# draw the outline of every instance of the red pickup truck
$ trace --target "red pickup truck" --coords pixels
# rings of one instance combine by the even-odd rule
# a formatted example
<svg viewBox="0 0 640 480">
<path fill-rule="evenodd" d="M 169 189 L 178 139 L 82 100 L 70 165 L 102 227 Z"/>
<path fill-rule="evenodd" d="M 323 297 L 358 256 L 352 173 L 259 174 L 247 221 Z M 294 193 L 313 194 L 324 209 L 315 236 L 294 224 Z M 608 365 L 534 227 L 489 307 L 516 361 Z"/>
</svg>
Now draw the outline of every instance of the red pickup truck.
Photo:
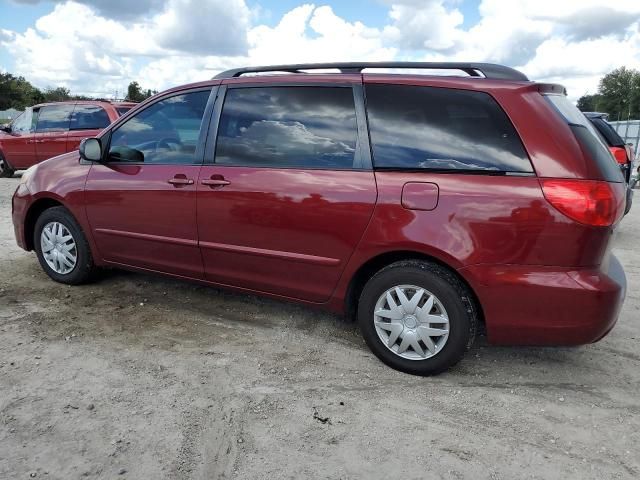
<svg viewBox="0 0 640 480">
<path fill-rule="evenodd" d="M 71 101 L 41 104 L 28 108 L 9 125 L 0 132 L 0 177 L 11 177 L 16 170 L 25 169 L 46 159 L 77 149 L 82 139 L 95 136 L 135 104 L 125 103 L 120 104 L 103 101 Z"/>
</svg>

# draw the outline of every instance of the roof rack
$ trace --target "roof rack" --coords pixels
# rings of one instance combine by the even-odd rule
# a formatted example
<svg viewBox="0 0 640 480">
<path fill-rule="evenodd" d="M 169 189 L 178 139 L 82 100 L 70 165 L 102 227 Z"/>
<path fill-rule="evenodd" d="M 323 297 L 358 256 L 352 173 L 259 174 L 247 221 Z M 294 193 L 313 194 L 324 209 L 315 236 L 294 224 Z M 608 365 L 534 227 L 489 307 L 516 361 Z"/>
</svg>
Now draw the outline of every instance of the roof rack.
<svg viewBox="0 0 640 480">
<path fill-rule="evenodd" d="M 358 74 L 367 68 L 417 69 L 459 70 L 465 72 L 470 76 L 491 79 L 521 81 L 530 80 L 524 74 L 512 68 L 496 64 L 486 63 L 441 62 L 335 62 L 333 63 L 319 63 L 264 66 L 237 68 L 224 71 L 215 76 L 214 79 L 236 78 L 246 74 L 272 72 L 307 73 L 306 70 L 337 69 L 343 74 L 354 73 Z"/>
</svg>

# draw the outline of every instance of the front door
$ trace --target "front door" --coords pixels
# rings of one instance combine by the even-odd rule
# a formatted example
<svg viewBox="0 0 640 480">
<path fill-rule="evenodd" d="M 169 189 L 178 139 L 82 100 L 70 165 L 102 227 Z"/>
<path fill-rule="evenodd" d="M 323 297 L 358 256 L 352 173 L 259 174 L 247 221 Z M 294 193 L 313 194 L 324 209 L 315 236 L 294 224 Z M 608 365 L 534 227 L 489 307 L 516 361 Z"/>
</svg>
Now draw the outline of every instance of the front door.
<svg viewBox="0 0 640 480">
<path fill-rule="evenodd" d="M 205 132 L 201 126 L 211 89 L 201 89 L 162 97 L 102 137 L 103 147 L 108 151 L 105 163 L 93 165 L 87 179 L 86 188 L 87 213 L 100 255 L 107 262 L 193 278 L 203 278 L 202 260 L 197 243 L 196 208 L 196 184 L 201 166 Z"/>
<path fill-rule="evenodd" d="M 227 88 L 219 123 L 215 162 L 203 165 L 198 183 L 198 227 L 206 277 L 209 281 L 315 302 L 328 301 L 346 264 L 362 235 L 372 213 L 376 197 L 375 179 L 371 170 L 363 168 L 352 84 L 335 87 L 308 86 Z M 212 150 L 206 160 L 212 160 Z M 220 109 L 220 97 L 216 109 Z"/>
<path fill-rule="evenodd" d="M 74 104 L 52 104 L 41 107 L 39 111 L 34 138 L 37 162 L 40 162 L 67 152 L 66 145 L 71 113 L 73 112 Z"/>
<path fill-rule="evenodd" d="M 27 108 L 24 112 L 17 117 L 11 124 L 11 132 L 6 134 L 0 134 L 0 148 L 6 160 L 13 169 L 22 169 L 27 168 L 37 162 L 36 161 L 33 126 L 33 109 Z"/>
</svg>

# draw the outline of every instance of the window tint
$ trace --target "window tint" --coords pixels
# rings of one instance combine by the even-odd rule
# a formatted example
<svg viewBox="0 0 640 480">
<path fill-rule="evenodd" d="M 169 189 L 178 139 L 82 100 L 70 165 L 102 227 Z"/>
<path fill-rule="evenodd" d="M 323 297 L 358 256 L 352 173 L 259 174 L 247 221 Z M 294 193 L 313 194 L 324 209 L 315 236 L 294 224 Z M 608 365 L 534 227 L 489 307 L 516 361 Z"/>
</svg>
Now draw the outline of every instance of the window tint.
<svg viewBox="0 0 640 480">
<path fill-rule="evenodd" d="M 205 108 L 210 94 L 208 90 L 174 96 L 160 101 L 141 111 L 129 119 L 112 133 L 109 153 L 110 161 L 124 161 L 149 163 L 190 164 L 194 163 L 194 158 Z"/>
<path fill-rule="evenodd" d="M 71 117 L 70 130 L 104 129 L 106 127 L 111 123 L 107 113 L 103 108 L 97 105 L 76 105 L 76 106 Z"/>
<path fill-rule="evenodd" d="M 40 108 L 39 113 L 36 130 L 37 132 L 56 131 L 65 131 L 69 129 L 70 117 L 74 107 L 73 105 L 58 105 L 54 106 L 47 106 Z"/>
<path fill-rule="evenodd" d="M 259 87 L 249 88 L 229 89 L 226 95 L 218 132 L 215 162 L 222 164 L 311 168 L 352 168 L 355 154 L 357 133 L 355 108 L 352 89 L 337 87 Z"/>
<path fill-rule="evenodd" d="M 426 87 L 372 84 L 366 87 L 367 108 L 375 166 L 387 168 L 534 172 L 513 125 L 492 97 L 482 92 Z"/>
</svg>

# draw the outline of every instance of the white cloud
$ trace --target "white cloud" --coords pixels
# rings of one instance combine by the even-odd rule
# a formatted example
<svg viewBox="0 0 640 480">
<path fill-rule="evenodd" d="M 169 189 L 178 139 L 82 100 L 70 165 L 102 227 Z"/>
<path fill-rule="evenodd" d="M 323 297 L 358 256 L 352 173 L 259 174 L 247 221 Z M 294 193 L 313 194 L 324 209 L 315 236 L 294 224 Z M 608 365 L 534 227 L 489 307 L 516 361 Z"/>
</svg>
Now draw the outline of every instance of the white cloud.
<svg viewBox="0 0 640 480">
<path fill-rule="evenodd" d="M 246 33 L 249 23 L 250 12 L 243 0 L 210 0 L 204 2 L 200 0 L 169 0 L 163 13 L 156 17 L 153 22 L 153 29 L 158 45 L 170 50 L 177 50 L 196 54 L 241 55 L 246 53 L 248 47 Z"/>
<path fill-rule="evenodd" d="M 167 0 L 75 0 L 77 3 L 87 5 L 91 7 L 101 15 L 110 18 L 121 20 L 130 20 L 134 19 L 161 11 L 165 5 Z M 12 0 L 12 2 L 26 4 L 37 4 L 45 0 Z"/>
<path fill-rule="evenodd" d="M 404 48 L 415 50 L 427 49 L 436 51 L 449 50 L 454 48 L 462 35 L 460 28 L 464 19 L 462 13 L 457 9 L 448 9 L 445 0 L 428 0 L 424 1 L 408 0 L 392 0 L 389 14 L 392 24 L 384 28 L 384 35 L 387 40 Z"/>
<path fill-rule="evenodd" d="M 311 3 L 296 8 L 287 13 L 275 27 L 258 26 L 250 30 L 249 35 L 250 48 L 248 61 L 252 64 L 266 64 L 357 60 L 389 60 L 394 58 L 397 48 L 383 46 L 380 30 L 367 27 L 360 22 L 350 23 L 337 16 L 329 6 L 316 7 Z"/>
<path fill-rule="evenodd" d="M 574 99 L 587 92 L 595 92 L 600 78 L 609 71 L 621 66 L 640 68 L 640 3 L 636 0 L 618 0 L 615 4 L 602 0 L 509 0 L 482 0 L 479 7 L 480 21 L 464 31 L 457 27 L 449 36 L 456 42 L 455 50 L 446 55 L 433 49 L 422 56 L 423 60 L 451 60 L 484 61 L 501 63 L 518 68 L 534 80 L 559 82 L 566 86 L 570 97 Z"/>
<path fill-rule="evenodd" d="M 640 67 L 640 0 L 481 0 L 479 7 L 480 20 L 474 25 L 465 25 L 460 0 L 383 0 L 389 7 L 386 24 L 378 29 L 341 18 L 328 5 L 302 4 L 288 12 L 273 26 L 258 24 L 261 6 L 253 2 L 250 10 L 245 0 L 75 0 L 55 5 L 53 12 L 38 19 L 34 26 L 23 32 L 0 31 L 0 45 L 9 51 L 15 62 L 14 72 L 24 76 L 39 86 L 64 85 L 79 93 L 107 94 L 117 88 L 122 91 L 130 80 L 138 80 L 145 88 L 162 89 L 178 84 L 210 78 L 216 71 L 237 66 L 256 64 L 362 60 L 438 60 L 491 61 L 520 68 L 532 79 L 564 83 L 574 99 L 587 91 L 594 92 L 600 76 L 619 66 Z M 33 4 L 39 0 L 13 0 Z"/>
</svg>

